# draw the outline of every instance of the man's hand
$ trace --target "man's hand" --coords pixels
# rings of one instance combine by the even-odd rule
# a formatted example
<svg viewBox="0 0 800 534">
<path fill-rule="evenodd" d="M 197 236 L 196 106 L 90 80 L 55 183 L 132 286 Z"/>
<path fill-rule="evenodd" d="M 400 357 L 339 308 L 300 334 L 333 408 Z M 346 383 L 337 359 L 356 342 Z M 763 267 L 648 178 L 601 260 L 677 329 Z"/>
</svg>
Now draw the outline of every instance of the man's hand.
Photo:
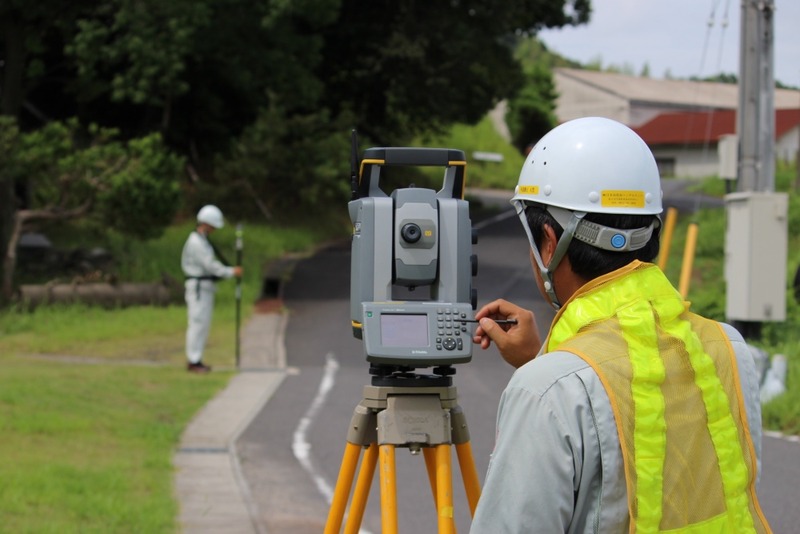
<svg viewBox="0 0 800 534">
<path fill-rule="evenodd" d="M 235 277 L 240 278 L 242 277 L 243 270 L 241 266 L 237 266 L 233 267 L 233 272 Z"/>
<path fill-rule="evenodd" d="M 475 318 L 480 321 L 473 338 L 475 343 L 486 349 L 494 342 L 502 356 L 508 363 L 517 368 L 531 360 L 538 354 L 542 343 L 533 312 L 520 307 L 502 299 L 498 299 L 486 305 L 477 312 Z M 515 319 L 518 323 L 514 325 L 499 325 L 494 321 L 498 319 Z"/>
</svg>

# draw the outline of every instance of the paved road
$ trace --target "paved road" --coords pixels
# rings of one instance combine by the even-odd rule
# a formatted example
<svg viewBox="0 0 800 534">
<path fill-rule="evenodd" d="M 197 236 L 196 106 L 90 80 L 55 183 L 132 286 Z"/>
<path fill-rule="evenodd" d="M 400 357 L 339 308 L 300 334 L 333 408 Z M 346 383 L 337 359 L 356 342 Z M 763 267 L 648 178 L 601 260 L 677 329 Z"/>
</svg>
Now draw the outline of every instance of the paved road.
<svg viewBox="0 0 800 534">
<path fill-rule="evenodd" d="M 297 266 L 291 282 L 285 292 L 285 300 L 291 309 L 286 337 L 288 361 L 294 371 L 239 440 L 240 458 L 258 508 L 269 533 L 291 533 L 320 532 L 327 514 L 329 497 L 336 480 L 351 416 L 361 397 L 363 388 L 370 380 L 361 342 L 353 338 L 349 325 L 349 243 L 329 249 Z M 531 273 L 525 263 L 528 250 L 523 246 L 515 246 L 522 234 L 514 221 L 507 220 L 485 229 L 475 250 L 480 259 L 479 274 L 475 282 L 482 302 L 499 295 L 515 295 L 521 303 L 540 310 L 541 327 L 545 330 L 553 314 L 535 294 L 530 282 Z M 492 445 L 496 404 L 512 371 L 494 351 L 477 350 L 471 363 L 458 366 L 455 382 L 470 428 L 476 467 L 482 478 Z M 399 515 L 401 532 L 428 532 L 435 528 L 436 521 L 422 457 L 410 457 L 406 450 L 399 448 L 397 458 Z M 453 465 L 457 521 L 464 532 L 468 529 L 469 515 L 458 468 Z M 362 526 L 370 532 L 380 532 L 379 494 L 373 491 Z M 326 376 L 331 389 L 315 408 L 320 386 Z M 297 450 L 310 447 L 309 462 L 304 466 L 296 458 Z M 303 433 L 298 431 L 298 421 L 309 422 Z"/>
<path fill-rule="evenodd" d="M 236 443 L 242 468 L 267 533 L 309 534 L 322 532 L 345 445 L 345 437 L 353 410 L 361 399 L 363 386 L 370 381 L 361 343 L 353 338 L 349 324 L 349 244 L 331 247 L 298 265 L 284 295 L 290 311 L 286 340 L 289 374 L 273 397 Z M 475 284 L 479 292 L 479 304 L 500 296 L 509 298 L 536 311 L 542 333 L 546 331 L 553 314 L 536 293 L 527 261 L 527 243 L 516 219 L 506 217 L 482 228 L 475 250 L 481 262 Z M 455 383 L 471 432 L 471 441 L 478 472 L 482 480 L 492 446 L 497 400 L 512 371 L 492 348 L 485 352 L 476 349 L 472 362 L 458 366 Z M 764 443 L 764 476 L 761 489 L 765 511 L 776 532 L 798 532 L 800 508 L 795 505 L 795 482 L 800 476 L 800 444 L 766 436 Z M 437 527 L 423 460 L 399 448 L 397 456 L 399 524 L 400 532 L 431 532 Z M 457 463 L 453 467 L 457 528 L 466 533 L 470 521 Z M 380 510 L 376 479 L 362 525 L 366 532 L 380 533 Z"/>
</svg>

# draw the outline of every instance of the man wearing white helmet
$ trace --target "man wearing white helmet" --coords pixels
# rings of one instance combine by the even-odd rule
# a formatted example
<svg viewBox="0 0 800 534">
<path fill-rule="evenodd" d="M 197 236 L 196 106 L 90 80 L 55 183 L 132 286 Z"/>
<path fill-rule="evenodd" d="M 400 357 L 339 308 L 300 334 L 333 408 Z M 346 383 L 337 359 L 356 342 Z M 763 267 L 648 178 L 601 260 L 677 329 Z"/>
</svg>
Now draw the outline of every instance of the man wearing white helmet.
<svg viewBox="0 0 800 534">
<path fill-rule="evenodd" d="M 656 162 L 645 143 L 628 127 L 605 118 L 584 118 L 562 124 L 543 137 L 528 154 L 512 201 L 529 238 L 531 262 L 540 293 L 558 310 L 546 339 L 542 342 L 532 313 L 504 300 L 493 301 L 478 311 L 474 342 L 487 349 L 493 342 L 507 362 L 517 368 L 502 396 L 498 410 L 495 447 L 472 526 L 472 533 L 563 532 L 770 532 L 755 493 L 760 467 L 761 416 L 754 362 L 741 335 L 731 327 L 694 315 L 652 260 L 657 257 L 662 197 Z M 517 325 L 497 325 L 495 319 L 517 319 Z"/>
<path fill-rule="evenodd" d="M 210 327 L 214 304 L 215 282 L 220 279 L 242 276 L 241 266 L 227 266 L 218 260 L 214 248 L 207 238 L 214 230 L 224 227 L 223 213 L 214 204 L 201 207 L 197 215 L 197 228 L 190 235 L 184 245 L 181 258 L 182 269 L 186 277 L 185 286 L 185 297 L 188 313 L 188 326 L 186 334 L 186 342 L 187 370 L 191 372 L 204 373 L 210 371 L 210 367 L 201 362 Z"/>
</svg>

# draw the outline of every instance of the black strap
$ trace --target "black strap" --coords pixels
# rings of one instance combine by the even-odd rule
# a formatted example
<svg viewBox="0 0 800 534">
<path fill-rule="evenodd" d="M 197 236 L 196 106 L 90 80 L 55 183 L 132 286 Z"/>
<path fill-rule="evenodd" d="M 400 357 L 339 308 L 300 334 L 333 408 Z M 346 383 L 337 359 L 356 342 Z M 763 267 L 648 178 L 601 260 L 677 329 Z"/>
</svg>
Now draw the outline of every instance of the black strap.
<svg viewBox="0 0 800 534">
<path fill-rule="evenodd" d="M 206 235 L 206 238 L 208 242 L 211 246 L 215 254 L 222 264 L 226 266 L 226 267 L 230 267 L 231 265 L 220 251 Z"/>
<path fill-rule="evenodd" d="M 216 282 L 222 278 L 212 275 L 208 275 L 204 276 L 185 276 L 186 280 L 197 280 L 198 282 L 195 288 L 196 299 L 199 300 L 201 292 L 201 286 L 200 281 L 206 280 L 210 280 L 216 283 Z"/>
</svg>

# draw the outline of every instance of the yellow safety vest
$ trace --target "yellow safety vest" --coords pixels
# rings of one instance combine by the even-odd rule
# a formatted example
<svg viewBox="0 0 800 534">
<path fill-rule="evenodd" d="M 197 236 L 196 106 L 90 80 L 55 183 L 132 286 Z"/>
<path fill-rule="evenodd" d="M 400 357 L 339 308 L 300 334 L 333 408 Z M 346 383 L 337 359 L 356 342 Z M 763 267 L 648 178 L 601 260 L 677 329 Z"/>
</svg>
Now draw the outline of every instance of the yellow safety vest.
<svg viewBox="0 0 800 534">
<path fill-rule="evenodd" d="M 547 351 L 568 351 L 583 359 L 596 371 L 609 397 L 621 444 L 630 518 L 630 532 L 644 533 L 657 532 L 693 533 L 771 532 L 755 493 L 756 457 L 745 412 L 734 351 L 719 323 L 694 315 L 657 266 L 638 261 L 584 285 L 556 315 L 546 343 Z"/>
</svg>

